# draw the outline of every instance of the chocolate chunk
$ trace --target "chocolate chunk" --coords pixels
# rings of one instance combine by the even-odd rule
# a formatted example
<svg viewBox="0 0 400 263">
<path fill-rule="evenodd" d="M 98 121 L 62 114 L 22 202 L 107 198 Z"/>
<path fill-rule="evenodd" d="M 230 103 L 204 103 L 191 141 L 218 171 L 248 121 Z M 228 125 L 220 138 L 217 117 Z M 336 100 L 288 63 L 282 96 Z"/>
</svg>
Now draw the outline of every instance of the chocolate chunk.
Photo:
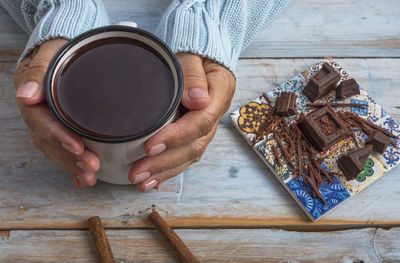
<svg viewBox="0 0 400 263">
<path fill-rule="evenodd" d="M 298 121 L 298 126 L 301 130 L 303 134 L 312 145 L 320 152 L 327 150 L 330 147 L 341 140 L 351 135 L 351 133 L 346 126 L 333 110 L 328 106 L 322 108 L 312 112 L 307 115 Z"/>
<path fill-rule="evenodd" d="M 313 103 L 317 99 L 319 99 L 326 95 L 330 91 L 335 88 L 336 88 L 337 84 L 340 79 L 340 74 L 331 66 L 327 63 L 324 63 L 321 69 L 312 77 L 307 85 L 302 91 Z"/>
<path fill-rule="evenodd" d="M 368 137 L 368 138 L 365 143 L 373 146 L 373 150 L 379 153 L 383 154 L 386 149 L 388 146 L 392 141 L 390 138 L 381 132 L 377 130 L 374 130 Z"/>
<path fill-rule="evenodd" d="M 358 83 L 353 79 L 349 79 L 344 81 L 340 84 L 339 85 L 336 90 L 336 98 L 339 100 L 343 100 L 354 95 L 359 95 L 360 93 L 360 91 Z"/>
<path fill-rule="evenodd" d="M 356 178 L 359 173 L 364 169 L 364 166 L 369 156 L 372 152 L 373 146 L 371 145 L 366 145 L 365 147 L 344 155 L 340 157 L 337 161 L 337 163 L 347 180 L 351 180 Z"/>
<path fill-rule="evenodd" d="M 277 106 L 276 113 L 277 115 L 284 116 L 289 116 L 293 115 L 297 113 L 296 106 L 296 101 L 297 97 L 295 93 L 291 92 L 281 92 L 277 98 L 276 97 L 276 101 L 275 105 Z"/>
</svg>

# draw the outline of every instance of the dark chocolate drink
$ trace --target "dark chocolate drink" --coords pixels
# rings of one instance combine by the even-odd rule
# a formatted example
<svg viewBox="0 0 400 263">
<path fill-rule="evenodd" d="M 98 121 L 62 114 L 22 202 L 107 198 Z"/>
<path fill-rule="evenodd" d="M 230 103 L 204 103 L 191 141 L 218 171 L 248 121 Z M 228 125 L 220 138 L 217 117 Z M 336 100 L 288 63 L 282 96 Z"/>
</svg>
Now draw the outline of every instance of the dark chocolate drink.
<svg viewBox="0 0 400 263">
<path fill-rule="evenodd" d="M 82 47 L 74 54 L 64 62 L 56 76 L 54 94 L 57 107 L 66 120 L 76 128 L 93 136 L 104 138 L 117 138 L 135 135 L 152 127 L 164 117 L 173 102 L 175 92 L 174 77 L 170 68 L 164 59 L 151 47 L 134 39 L 121 37 L 113 37 L 94 41 Z"/>
</svg>

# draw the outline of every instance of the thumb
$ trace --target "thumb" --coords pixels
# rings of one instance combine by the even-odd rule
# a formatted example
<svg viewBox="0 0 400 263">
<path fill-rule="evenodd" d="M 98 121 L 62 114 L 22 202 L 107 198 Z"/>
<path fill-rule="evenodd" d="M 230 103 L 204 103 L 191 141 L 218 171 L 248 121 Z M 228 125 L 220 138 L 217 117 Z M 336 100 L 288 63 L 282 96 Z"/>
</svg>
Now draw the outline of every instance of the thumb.
<svg viewBox="0 0 400 263">
<path fill-rule="evenodd" d="M 39 104 L 45 100 L 45 78 L 49 64 L 58 51 L 67 41 L 63 39 L 54 39 L 46 42 L 41 45 L 36 53 L 34 53 L 23 61 L 21 63 L 18 67 L 14 79 L 14 83 L 17 90 L 16 95 L 18 102 L 29 105 Z"/>
<path fill-rule="evenodd" d="M 184 89 L 182 99 L 182 104 L 187 108 L 191 110 L 196 110 L 201 109 L 207 106 L 209 102 L 208 86 L 206 77 L 203 66 L 203 60 L 200 56 L 187 53 L 178 53 L 177 56 L 182 68 L 184 80 Z"/>
</svg>

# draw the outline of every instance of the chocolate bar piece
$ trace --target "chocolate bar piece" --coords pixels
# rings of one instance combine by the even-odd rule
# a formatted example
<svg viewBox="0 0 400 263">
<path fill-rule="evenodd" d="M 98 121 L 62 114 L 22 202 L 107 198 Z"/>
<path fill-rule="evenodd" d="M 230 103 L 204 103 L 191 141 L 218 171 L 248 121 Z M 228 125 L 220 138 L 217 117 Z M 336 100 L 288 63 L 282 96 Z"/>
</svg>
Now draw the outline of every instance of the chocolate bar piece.
<svg viewBox="0 0 400 263">
<path fill-rule="evenodd" d="M 392 141 L 391 139 L 380 131 L 378 130 L 374 130 L 368 137 L 368 138 L 365 143 L 365 144 L 369 144 L 373 146 L 373 150 L 379 153 L 383 154 L 386 149 L 388 146 Z"/>
<path fill-rule="evenodd" d="M 347 180 L 351 180 L 356 178 L 359 173 L 364 169 L 364 166 L 369 156 L 372 152 L 373 146 L 371 145 L 366 145 L 365 147 L 344 155 L 340 157 L 337 161 L 337 163 Z"/>
<path fill-rule="evenodd" d="M 301 130 L 304 135 L 313 146 L 320 152 L 324 151 L 341 140 L 351 135 L 352 134 L 347 127 L 337 115 L 329 106 L 326 106 L 321 108 L 310 113 L 298 121 L 298 126 Z"/>
<path fill-rule="evenodd" d="M 281 92 L 277 98 L 276 99 L 275 105 L 277 106 L 276 110 L 276 114 L 280 116 L 289 116 L 293 115 L 297 113 L 296 106 L 296 101 L 297 97 L 295 93 L 291 92 Z"/>
<path fill-rule="evenodd" d="M 337 87 L 337 84 L 340 79 L 340 74 L 331 66 L 327 63 L 324 63 L 321 69 L 312 77 L 307 85 L 302 91 L 313 103 L 317 99 L 319 99 L 326 95 L 328 92 Z"/>
<path fill-rule="evenodd" d="M 339 85 L 336 90 L 336 98 L 339 100 L 343 100 L 354 95 L 359 95 L 360 93 L 360 91 L 358 83 L 353 79 L 348 79 L 339 84 Z"/>
</svg>

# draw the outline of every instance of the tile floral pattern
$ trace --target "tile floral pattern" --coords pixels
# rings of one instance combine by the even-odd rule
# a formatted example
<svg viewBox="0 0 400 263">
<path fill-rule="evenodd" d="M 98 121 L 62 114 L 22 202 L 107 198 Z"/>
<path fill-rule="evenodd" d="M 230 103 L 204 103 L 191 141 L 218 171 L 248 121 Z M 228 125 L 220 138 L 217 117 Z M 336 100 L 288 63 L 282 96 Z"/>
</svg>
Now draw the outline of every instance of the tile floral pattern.
<svg viewBox="0 0 400 263">
<path fill-rule="evenodd" d="M 347 181 L 344 176 L 332 176 L 334 184 L 326 182 L 320 186 L 320 192 L 326 201 L 327 205 L 317 197 L 312 196 L 312 192 L 308 183 L 304 183 L 302 177 L 294 178 L 292 169 L 283 158 L 281 167 L 277 164 L 271 147 L 279 147 L 271 134 L 267 135 L 254 146 L 252 142 L 256 136 L 257 130 L 265 118 L 265 114 L 270 106 L 264 97 L 260 96 L 237 110 L 230 115 L 233 124 L 248 143 L 295 199 L 312 221 L 317 220 L 346 200 L 359 192 L 382 176 L 400 163 L 400 140 L 393 140 L 397 147 L 390 145 L 383 154 L 374 152 L 369 157 L 362 172 L 353 180 Z M 279 86 L 266 94 L 269 100 L 273 102 L 281 91 L 293 91 L 297 96 L 296 102 L 298 113 L 307 114 L 310 110 L 305 104 L 311 101 L 301 92 L 311 77 L 322 67 L 323 63 L 328 62 L 341 76 L 341 81 L 352 78 L 339 64 L 332 60 L 323 60 Z M 395 135 L 400 135 L 400 125 L 370 97 L 367 92 L 360 85 L 360 94 L 346 99 L 341 103 L 354 103 L 366 105 L 362 107 L 345 107 L 340 109 L 350 111 L 386 129 Z M 357 144 L 363 145 L 368 136 L 354 127 L 356 136 L 356 141 L 351 137 L 342 140 L 324 152 L 318 153 L 315 157 L 323 160 L 322 166 L 325 170 L 341 173 L 336 162 L 341 154 L 355 149 Z M 335 91 L 331 92 L 317 102 L 336 102 Z M 295 121 L 295 116 L 285 118 L 289 124 Z"/>
</svg>

